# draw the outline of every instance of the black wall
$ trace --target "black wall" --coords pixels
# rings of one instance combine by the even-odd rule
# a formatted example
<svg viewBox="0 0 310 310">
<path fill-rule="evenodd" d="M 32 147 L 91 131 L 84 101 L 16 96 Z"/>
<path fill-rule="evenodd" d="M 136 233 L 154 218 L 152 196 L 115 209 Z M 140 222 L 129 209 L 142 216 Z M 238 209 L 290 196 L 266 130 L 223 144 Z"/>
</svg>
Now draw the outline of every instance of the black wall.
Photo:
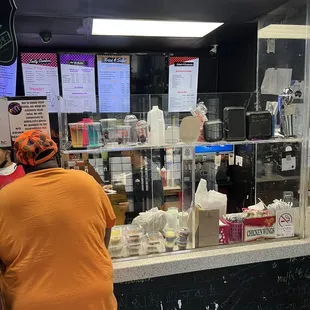
<svg viewBox="0 0 310 310">
<path fill-rule="evenodd" d="M 255 90 L 256 86 L 256 66 L 257 44 L 257 32 L 256 27 L 251 27 L 247 33 L 241 37 L 234 35 L 233 40 L 230 36 L 230 32 L 226 34 L 228 39 L 219 43 L 218 52 L 216 56 L 212 56 L 209 52 L 210 48 L 210 44 L 206 44 L 204 48 L 192 49 L 188 48 L 180 52 L 171 52 L 163 50 L 161 53 L 151 51 L 143 54 L 133 50 L 123 51 L 114 51 L 125 54 L 131 54 L 131 94 L 160 94 L 168 92 L 168 59 L 169 55 L 173 54 L 177 56 L 199 56 L 199 68 L 198 93 L 225 92 L 251 92 Z M 47 46 L 43 48 L 20 46 L 19 52 L 76 52 L 100 54 L 111 51 L 97 50 L 90 48 L 81 50 L 70 47 L 63 49 L 52 49 Z M 20 60 L 18 64 L 17 89 L 17 95 L 20 96 L 24 95 L 22 74 Z"/>
</svg>

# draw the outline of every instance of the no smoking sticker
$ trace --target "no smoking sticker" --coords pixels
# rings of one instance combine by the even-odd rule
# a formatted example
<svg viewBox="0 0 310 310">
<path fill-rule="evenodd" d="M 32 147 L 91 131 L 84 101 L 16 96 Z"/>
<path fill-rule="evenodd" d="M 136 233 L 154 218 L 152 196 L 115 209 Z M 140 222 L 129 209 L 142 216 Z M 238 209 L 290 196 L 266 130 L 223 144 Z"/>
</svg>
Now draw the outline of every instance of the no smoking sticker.
<svg viewBox="0 0 310 310">
<path fill-rule="evenodd" d="M 279 218 L 279 224 L 281 227 L 285 227 L 290 226 L 293 224 L 293 218 L 291 214 L 289 213 L 286 213 L 282 214 Z"/>
<path fill-rule="evenodd" d="M 293 210 L 281 210 L 276 212 L 276 238 L 293 237 L 294 235 L 294 219 Z"/>
</svg>

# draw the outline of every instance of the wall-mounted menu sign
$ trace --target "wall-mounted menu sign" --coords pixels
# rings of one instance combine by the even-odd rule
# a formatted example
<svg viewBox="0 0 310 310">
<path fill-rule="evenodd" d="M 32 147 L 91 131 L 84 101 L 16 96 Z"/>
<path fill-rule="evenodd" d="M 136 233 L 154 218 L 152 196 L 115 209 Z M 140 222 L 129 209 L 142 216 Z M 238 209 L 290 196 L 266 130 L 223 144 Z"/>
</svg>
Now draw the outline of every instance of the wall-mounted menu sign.
<svg viewBox="0 0 310 310">
<path fill-rule="evenodd" d="M 2 147 L 6 147 L 11 146 L 11 141 L 10 130 L 9 119 L 8 110 L 7 99 L 5 98 L 0 98 L 0 148 Z"/>
<path fill-rule="evenodd" d="M 62 88 L 62 93 L 64 100 L 64 106 L 60 108 L 62 112 L 73 113 L 92 112 L 96 112 L 95 76 L 94 66 L 95 68 L 95 59 L 94 55 L 76 54 L 60 54 Z"/>
<path fill-rule="evenodd" d="M 12 65 L 8 66 L 0 66 L 0 97 L 7 96 L 15 96 L 16 94 L 16 86 L 17 62 L 15 61 Z"/>
<path fill-rule="evenodd" d="M 14 20 L 16 11 L 16 6 L 14 0 L 1 0 L 0 19 L 0 65 L 9 66 L 13 64 L 16 60 L 17 56 L 17 43 L 14 24 Z"/>
<path fill-rule="evenodd" d="M 112 55 L 97 55 L 98 77 L 99 99 L 100 112 L 130 112 L 130 56 Z"/>
<path fill-rule="evenodd" d="M 58 112 L 58 102 L 57 98 L 59 94 L 58 65 L 57 64 L 57 55 L 53 53 L 22 53 L 21 57 L 25 95 L 28 96 L 47 96 L 48 104 L 48 108 L 49 112 Z"/>
<path fill-rule="evenodd" d="M 16 138 L 25 131 L 30 130 L 36 129 L 47 132 L 50 136 L 50 124 L 49 120 L 47 98 L 45 97 L 10 97 L 2 100 L 7 100 L 7 106 L 9 114 L 10 127 L 12 140 L 15 141 Z"/>
<path fill-rule="evenodd" d="M 198 75 L 199 61 L 199 57 L 169 57 L 169 91 L 168 108 L 169 112 L 188 112 L 190 109 L 195 107 L 197 102 Z"/>
</svg>

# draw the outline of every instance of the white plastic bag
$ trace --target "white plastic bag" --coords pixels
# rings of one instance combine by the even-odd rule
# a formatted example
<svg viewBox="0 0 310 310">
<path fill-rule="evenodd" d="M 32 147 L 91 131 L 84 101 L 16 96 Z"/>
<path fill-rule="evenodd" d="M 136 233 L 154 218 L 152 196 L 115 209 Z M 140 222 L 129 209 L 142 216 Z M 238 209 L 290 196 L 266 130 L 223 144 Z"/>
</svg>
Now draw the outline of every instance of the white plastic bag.
<svg viewBox="0 0 310 310">
<path fill-rule="evenodd" d="M 160 231 L 164 230 L 166 223 L 167 223 L 166 212 L 162 211 L 157 208 L 153 208 L 150 210 L 145 212 L 141 212 L 140 215 L 133 219 L 132 224 L 137 225 L 141 225 L 144 230 L 145 233 L 151 233 L 155 231 Z"/>
<path fill-rule="evenodd" d="M 227 210 L 227 196 L 224 194 L 217 192 L 213 190 L 209 191 L 207 189 L 207 181 L 203 179 L 201 179 L 197 188 L 195 196 L 195 204 L 206 210 L 217 209 L 219 210 L 219 216 L 221 217 L 226 214 Z"/>
<path fill-rule="evenodd" d="M 204 207 L 202 208 L 209 209 L 218 209 L 219 211 L 219 216 L 221 217 L 227 213 L 227 197 L 226 195 L 213 190 L 212 190 L 207 193 L 206 202 L 206 207 Z"/>
</svg>

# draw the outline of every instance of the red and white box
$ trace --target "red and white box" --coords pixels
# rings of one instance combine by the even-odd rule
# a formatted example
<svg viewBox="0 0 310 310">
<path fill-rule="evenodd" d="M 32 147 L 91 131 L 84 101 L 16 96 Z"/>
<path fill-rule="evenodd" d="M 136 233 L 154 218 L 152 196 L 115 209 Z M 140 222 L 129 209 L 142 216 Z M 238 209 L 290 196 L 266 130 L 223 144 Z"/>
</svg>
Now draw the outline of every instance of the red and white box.
<svg viewBox="0 0 310 310">
<path fill-rule="evenodd" d="M 276 217 L 274 216 L 266 216 L 268 217 L 252 218 L 245 218 L 243 223 L 244 227 L 243 234 L 243 240 L 246 242 L 262 239 L 271 239 L 276 238 Z"/>
</svg>

